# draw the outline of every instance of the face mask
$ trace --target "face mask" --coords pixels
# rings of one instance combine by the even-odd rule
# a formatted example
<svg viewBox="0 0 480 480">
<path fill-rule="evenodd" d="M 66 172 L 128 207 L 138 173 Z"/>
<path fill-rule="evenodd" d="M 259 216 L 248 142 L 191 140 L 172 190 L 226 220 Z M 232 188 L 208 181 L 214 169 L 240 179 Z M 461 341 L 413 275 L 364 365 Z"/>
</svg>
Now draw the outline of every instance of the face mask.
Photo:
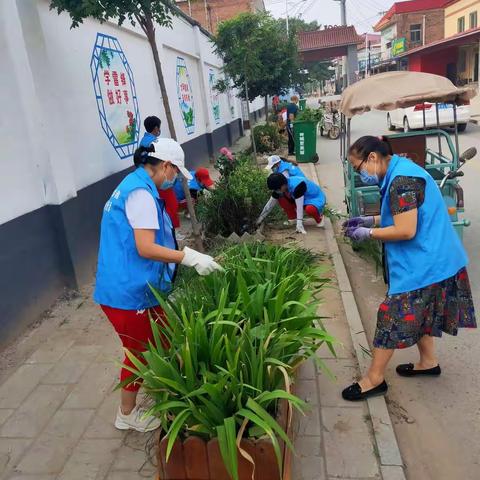
<svg viewBox="0 0 480 480">
<path fill-rule="evenodd" d="M 172 180 L 165 179 L 159 188 L 161 189 L 159 190 L 166 190 L 172 188 L 174 185 L 177 176 L 176 174 Z"/>
<path fill-rule="evenodd" d="M 376 172 L 377 168 L 377 164 L 375 164 L 375 174 L 372 175 L 368 173 L 368 171 L 364 169 L 360 170 L 359 174 L 363 183 L 370 186 L 378 185 L 380 182 L 379 178 Z"/>
</svg>

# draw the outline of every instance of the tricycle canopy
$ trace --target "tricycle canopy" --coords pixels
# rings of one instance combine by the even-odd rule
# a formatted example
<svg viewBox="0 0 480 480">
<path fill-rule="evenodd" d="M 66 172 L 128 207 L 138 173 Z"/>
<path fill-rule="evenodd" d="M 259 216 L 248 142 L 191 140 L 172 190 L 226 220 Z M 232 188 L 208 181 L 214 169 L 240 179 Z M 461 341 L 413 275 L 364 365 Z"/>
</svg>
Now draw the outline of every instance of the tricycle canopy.
<svg viewBox="0 0 480 480">
<path fill-rule="evenodd" d="M 458 105 L 467 104 L 477 93 L 475 89 L 471 87 L 458 88 L 447 78 L 441 76 L 420 72 L 396 71 L 375 75 L 350 86 L 343 92 L 340 106 L 340 110 L 345 117 L 351 118 L 355 115 L 364 113 L 373 110 L 389 111 L 399 108 L 407 108 L 424 102 L 435 103 L 454 103 Z"/>
</svg>

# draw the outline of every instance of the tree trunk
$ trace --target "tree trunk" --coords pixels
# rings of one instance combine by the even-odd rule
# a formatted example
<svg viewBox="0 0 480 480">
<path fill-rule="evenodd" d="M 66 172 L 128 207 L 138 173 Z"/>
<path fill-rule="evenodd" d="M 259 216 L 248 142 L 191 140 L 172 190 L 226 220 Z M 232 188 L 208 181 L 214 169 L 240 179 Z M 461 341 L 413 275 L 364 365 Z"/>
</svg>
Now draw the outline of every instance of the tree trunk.
<svg viewBox="0 0 480 480">
<path fill-rule="evenodd" d="M 246 101 L 247 111 L 249 122 L 251 137 L 252 146 L 253 152 L 255 159 L 255 163 L 258 163 L 257 157 L 257 153 L 256 144 L 253 131 L 253 123 L 251 114 L 250 110 L 248 92 L 248 84 L 246 80 L 245 81 L 245 91 Z"/>
<path fill-rule="evenodd" d="M 266 123 L 268 126 L 269 122 L 269 115 L 268 100 L 268 96 L 265 96 L 265 109 Z"/>
<path fill-rule="evenodd" d="M 155 28 L 152 18 L 145 14 L 145 20 L 141 27 L 143 27 L 152 50 L 153 57 L 161 93 L 163 104 L 170 133 L 172 139 L 177 140 L 177 137 L 175 127 L 173 120 L 161 64 L 155 37 Z M 183 177 L 182 185 L 187 203 L 187 208 L 191 218 L 193 235 L 196 248 L 203 252 L 203 244 L 201 236 L 201 230 L 200 225 L 197 220 L 195 211 L 187 180 Z"/>
</svg>

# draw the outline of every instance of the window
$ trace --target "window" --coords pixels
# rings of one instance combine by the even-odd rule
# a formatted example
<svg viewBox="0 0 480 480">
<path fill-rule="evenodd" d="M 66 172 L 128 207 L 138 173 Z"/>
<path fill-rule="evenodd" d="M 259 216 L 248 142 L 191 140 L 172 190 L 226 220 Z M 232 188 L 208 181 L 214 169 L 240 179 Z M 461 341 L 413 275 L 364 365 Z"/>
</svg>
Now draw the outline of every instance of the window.
<svg viewBox="0 0 480 480">
<path fill-rule="evenodd" d="M 411 25 L 410 26 L 410 41 L 413 43 L 417 43 L 421 42 L 421 31 L 422 27 L 421 24 L 413 24 Z"/>
<path fill-rule="evenodd" d="M 457 23 L 457 32 L 460 33 L 464 32 L 465 30 L 465 16 L 458 18 Z"/>
<path fill-rule="evenodd" d="M 477 11 L 473 12 L 471 12 L 469 16 L 469 28 L 472 29 L 477 28 L 478 24 L 477 13 Z"/>
</svg>

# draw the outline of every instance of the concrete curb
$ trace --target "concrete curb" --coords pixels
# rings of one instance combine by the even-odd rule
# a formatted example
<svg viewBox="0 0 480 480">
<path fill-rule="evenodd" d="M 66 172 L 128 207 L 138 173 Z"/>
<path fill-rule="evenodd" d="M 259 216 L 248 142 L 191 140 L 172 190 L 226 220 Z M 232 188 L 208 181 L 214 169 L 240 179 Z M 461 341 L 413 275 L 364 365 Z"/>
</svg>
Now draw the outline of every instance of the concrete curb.
<svg viewBox="0 0 480 480">
<path fill-rule="evenodd" d="M 370 363 L 370 359 L 363 350 L 369 346 L 350 282 L 335 236 L 332 224 L 329 218 L 325 218 L 325 227 L 328 249 L 333 261 L 340 292 L 355 352 L 359 365 L 362 374 L 366 371 Z M 383 480 L 405 480 L 404 466 L 400 451 L 393 428 L 392 421 L 384 397 L 377 397 L 367 400 L 369 412 L 372 420 L 374 437 L 378 451 L 381 470 Z M 310 163 L 311 176 L 315 179 L 316 183 L 320 184 L 315 166 Z"/>
</svg>

